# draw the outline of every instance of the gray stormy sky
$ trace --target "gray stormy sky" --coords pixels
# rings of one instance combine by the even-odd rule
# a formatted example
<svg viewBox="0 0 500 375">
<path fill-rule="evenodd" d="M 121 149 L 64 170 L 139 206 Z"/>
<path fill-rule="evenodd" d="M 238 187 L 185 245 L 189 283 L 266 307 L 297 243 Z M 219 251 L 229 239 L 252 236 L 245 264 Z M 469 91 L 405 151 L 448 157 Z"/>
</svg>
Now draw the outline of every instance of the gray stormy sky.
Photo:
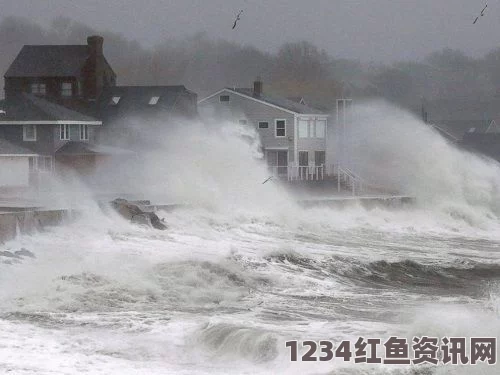
<svg viewBox="0 0 500 375">
<path fill-rule="evenodd" d="M 475 25 L 471 23 L 485 5 L 485 0 L 251 0 L 13 0 L 0 0 L 1 16 L 23 16 L 44 25 L 49 25 L 52 19 L 59 15 L 66 16 L 95 28 L 118 32 L 147 46 L 151 46 L 163 39 L 204 31 L 210 36 L 217 37 L 244 44 L 250 44 L 267 51 L 273 51 L 286 41 L 309 40 L 335 57 L 358 58 L 364 61 L 385 61 L 418 59 L 433 51 L 448 47 L 460 49 L 470 56 L 479 56 L 500 45 L 500 0 L 489 0 L 486 13 Z M 230 30 L 236 14 L 241 8 L 244 12 L 236 30 Z"/>
</svg>

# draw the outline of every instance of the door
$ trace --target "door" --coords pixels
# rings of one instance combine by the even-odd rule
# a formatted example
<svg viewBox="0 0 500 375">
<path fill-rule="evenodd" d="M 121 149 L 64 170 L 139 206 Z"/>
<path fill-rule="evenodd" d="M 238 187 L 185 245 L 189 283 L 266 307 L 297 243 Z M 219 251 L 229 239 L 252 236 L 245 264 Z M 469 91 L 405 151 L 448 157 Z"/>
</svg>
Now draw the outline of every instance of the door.
<svg viewBox="0 0 500 375">
<path fill-rule="evenodd" d="M 299 151 L 299 179 L 304 180 L 302 179 L 307 179 L 308 169 L 309 164 L 308 157 L 308 151 Z"/>
<path fill-rule="evenodd" d="M 322 179 L 324 178 L 325 168 L 325 164 L 326 160 L 325 151 L 315 151 L 315 165 L 316 167 L 314 172 L 316 180 L 317 179 Z"/>
<path fill-rule="evenodd" d="M 274 150 L 267 150 L 266 157 L 267 155 L 267 164 L 274 174 L 275 173 L 280 176 L 288 176 L 288 151 Z"/>
<path fill-rule="evenodd" d="M 320 166 L 325 164 L 325 151 L 315 151 L 315 164 L 316 166 Z"/>
<path fill-rule="evenodd" d="M 278 175 L 281 176 L 288 176 L 288 151 L 277 151 L 277 157 Z"/>
</svg>

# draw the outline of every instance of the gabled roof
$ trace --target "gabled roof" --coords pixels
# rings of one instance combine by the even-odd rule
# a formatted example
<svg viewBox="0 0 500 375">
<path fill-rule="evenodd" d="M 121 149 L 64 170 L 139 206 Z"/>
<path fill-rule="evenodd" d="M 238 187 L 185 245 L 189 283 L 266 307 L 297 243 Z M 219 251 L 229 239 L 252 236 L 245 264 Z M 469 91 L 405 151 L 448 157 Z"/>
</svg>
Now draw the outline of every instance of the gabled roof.
<svg viewBox="0 0 500 375">
<path fill-rule="evenodd" d="M 277 107 L 287 112 L 290 112 L 296 114 L 303 114 L 320 115 L 329 116 L 322 111 L 300 103 L 291 100 L 283 97 L 272 96 L 265 94 L 261 94 L 258 96 L 254 96 L 254 91 L 250 88 L 225 88 L 203 99 L 198 103 L 200 103 L 226 90 L 252 100 L 265 104 L 272 106 Z"/>
<path fill-rule="evenodd" d="M 135 152 L 115 147 L 103 145 L 99 145 L 93 144 L 86 142 L 73 141 L 69 141 L 59 148 L 56 152 L 56 154 L 61 155 L 71 155 L 75 156 L 80 155 L 131 155 Z"/>
<path fill-rule="evenodd" d="M 5 74 L 5 78 L 16 77 L 68 77 L 79 76 L 83 67 L 89 56 L 89 46 L 85 45 L 25 45 L 10 66 Z"/>
<path fill-rule="evenodd" d="M 475 151 L 490 157 L 500 162 L 500 134 L 478 133 L 469 133 L 464 136 L 462 143 L 461 141 L 462 146 L 471 151 Z"/>
<path fill-rule="evenodd" d="M 0 155 L 4 155 L 3 156 L 7 155 L 30 156 L 35 156 L 38 155 L 31 150 L 30 150 L 19 145 L 15 144 L 9 142 L 4 139 L 0 138 Z"/>
<path fill-rule="evenodd" d="M 483 133 L 487 130 L 491 123 L 491 120 L 441 120 L 443 121 L 438 121 L 433 125 L 437 130 L 441 132 L 449 135 L 455 139 L 453 140 L 461 140 L 466 133 Z"/>
<path fill-rule="evenodd" d="M 93 117 L 86 115 L 64 106 L 50 101 L 48 99 L 36 96 L 32 94 L 22 93 L 14 98 L 10 99 L 4 103 L 4 108 L 5 114 L 0 114 L 0 125 L 17 124 L 59 124 L 57 123 L 74 124 L 101 125 L 102 122 Z"/>
</svg>

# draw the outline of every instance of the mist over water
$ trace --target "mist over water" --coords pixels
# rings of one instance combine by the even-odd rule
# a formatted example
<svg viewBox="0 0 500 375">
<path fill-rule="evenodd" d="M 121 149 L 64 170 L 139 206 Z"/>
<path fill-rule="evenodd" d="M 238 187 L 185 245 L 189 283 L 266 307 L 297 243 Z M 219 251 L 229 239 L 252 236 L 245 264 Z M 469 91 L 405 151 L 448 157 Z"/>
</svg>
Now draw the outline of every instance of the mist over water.
<svg viewBox="0 0 500 375">
<path fill-rule="evenodd" d="M 138 165 L 131 163 L 125 168 L 109 164 L 91 185 L 80 184 L 82 217 L 66 225 L 19 237 L 1 246 L 7 251 L 30 250 L 36 258 L 21 257 L 7 263 L 0 256 L 0 371 L 21 374 L 137 374 L 307 373 L 316 374 L 497 374 L 497 366 L 425 367 L 371 366 L 335 361 L 327 363 L 290 363 L 285 340 L 332 340 L 338 344 L 342 339 L 405 337 L 411 342 L 412 336 L 500 336 L 500 239 L 498 233 L 498 202 L 499 170 L 497 164 L 455 148 L 414 117 L 380 102 L 360 105 L 353 126 L 352 162 L 359 173 L 375 183 L 394 186 L 402 193 L 416 196 L 416 206 L 366 209 L 355 205 L 342 209 L 298 207 L 294 199 L 277 181 L 261 184 L 269 176 L 259 150 L 259 139 L 254 131 L 231 123 L 205 124 L 178 122 L 157 133 Z M 108 182 L 157 203 L 184 202 L 190 205 L 171 212 L 159 212 L 170 228 L 163 232 L 130 223 L 95 203 L 93 184 Z M 71 201 L 73 188 L 60 181 L 61 191 L 67 190 L 67 201 Z"/>
</svg>

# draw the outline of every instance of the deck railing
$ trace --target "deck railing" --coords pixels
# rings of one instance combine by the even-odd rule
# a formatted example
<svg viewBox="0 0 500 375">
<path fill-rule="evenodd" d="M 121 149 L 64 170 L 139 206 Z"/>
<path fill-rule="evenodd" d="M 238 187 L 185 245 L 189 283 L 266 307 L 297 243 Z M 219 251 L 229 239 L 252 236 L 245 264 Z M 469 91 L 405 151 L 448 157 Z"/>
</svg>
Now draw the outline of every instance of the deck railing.
<svg viewBox="0 0 500 375">
<path fill-rule="evenodd" d="M 274 176 L 289 180 L 290 181 L 319 181 L 325 179 L 325 167 L 323 164 L 319 166 L 297 166 L 293 165 L 285 166 L 269 166 L 270 171 Z"/>
</svg>

